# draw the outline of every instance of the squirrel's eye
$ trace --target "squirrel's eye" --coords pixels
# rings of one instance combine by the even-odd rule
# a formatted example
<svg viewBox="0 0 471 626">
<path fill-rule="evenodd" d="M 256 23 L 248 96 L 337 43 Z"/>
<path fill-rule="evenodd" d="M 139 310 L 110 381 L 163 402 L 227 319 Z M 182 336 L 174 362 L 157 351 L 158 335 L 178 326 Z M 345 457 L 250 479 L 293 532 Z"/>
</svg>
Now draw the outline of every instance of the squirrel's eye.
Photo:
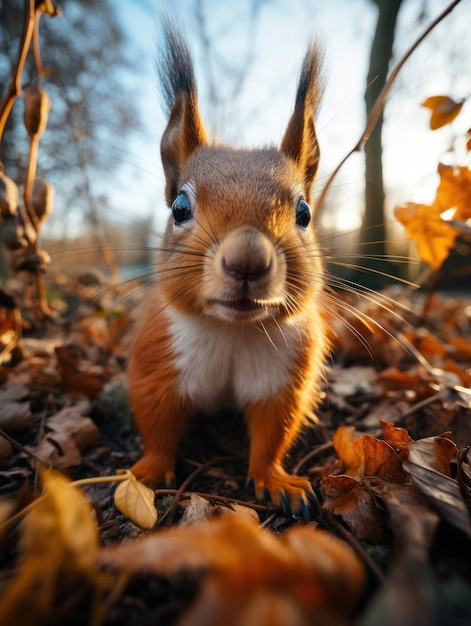
<svg viewBox="0 0 471 626">
<path fill-rule="evenodd" d="M 181 224 L 192 219 L 192 213 L 189 200 L 185 193 L 182 192 L 178 194 L 171 207 L 172 213 L 174 219 L 174 223 L 177 225 Z"/>
<path fill-rule="evenodd" d="M 300 200 L 297 206 L 296 211 L 296 224 L 306 229 L 311 219 L 311 211 L 310 207 L 304 200 Z"/>
</svg>

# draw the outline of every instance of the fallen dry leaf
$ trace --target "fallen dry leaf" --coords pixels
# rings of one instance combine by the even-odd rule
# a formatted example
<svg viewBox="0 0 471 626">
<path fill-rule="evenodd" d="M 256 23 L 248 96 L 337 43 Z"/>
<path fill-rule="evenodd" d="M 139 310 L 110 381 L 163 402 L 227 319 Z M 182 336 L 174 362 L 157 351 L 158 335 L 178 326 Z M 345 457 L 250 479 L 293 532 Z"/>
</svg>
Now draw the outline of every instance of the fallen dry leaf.
<svg viewBox="0 0 471 626">
<path fill-rule="evenodd" d="M 436 623 L 435 619 L 437 611 L 436 602 L 438 591 L 430 566 L 428 555 L 440 518 L 428 505 L 427 501 L 411 485 L 395 485 L 382 482 L 375 489 L 386 506 L 395 540 L 395 558 L 387 582 L 372 601 L 364 619 L 365 624 L 380 624 L 384 626 L 416 626 Z"/>
<path fill-rule="evenodd" d="M 27 459 L 36 467 L 36 460 L 42 461 L 42 466 L 48 466 L 60 470 L 65 470 L 79 466 L 82 460 L 82 456 L 77 446 L 71 437 L 67 434 L 62 433 L 58 433 L 53 436 L 47 436 L 42 439 L 38 446 L 24 446 L 33 456 Z"/>
<path fill-rule="evenodd" d="M 72 349 L 65 346 L 60 346 L 55 349 L 59 369 L 62 379 L 62 384 L 65 390 L 70 393 L 79 393 L 92 398 L 98 395 L 103 388 L 109 377 L 108 372 L 102 367 L 93 366 L 89 363 L 86 368 L 82 365 Z"/>
<path fill-rule="evenodd" d="M 471 446 L 466 447 L 458 452 L 457 478 L 461 491 L 471 515 Z"/>
<path fill-rule="evenodd" d="M 409 459 L 415 464 L 430 468 L 447 476 L 450 476 L 450 460 L 456 455 L 457 449 L 456 445 L 449 437 L 450 433 L 446 433 L 436 437 L 430 437 L 411 442 L 409 445 Z"/>
<path fill-rule="evenodd" d="M 71 438 L 81 452 L 98 444 L 101 435 L 99 430 L 93 421 L 88 417 L 82 414 L 83 409 L 80 404 L 70 407 L 66 407 L 54 415 L 48 418 L 46 422 L 46 428 L 51 430 L 55 433 L 54 437 L 58 434 L 62 434 Z"/>
<path fill-rule="evenodd" d="M 447 522 L 463 531 L 471 539 L 471 524 L 469 514 L 464 499 L 457 481 L 450 477 L 449 459 L 456 453 L 456 445 L 445 436 L 421 439 L 409 445 L 409 457 L 403 466 L 407 470 L 416 489 L 426 496 L 432 505 L 443 517 Z"/>
<path fill-rule="evenodd" d="M 8 440 L 4 439 L 0 434 L 0 468 L 5 467 L 9 460 L 12 454 L 13 450 L 12 446 Z"/>
<path fill-rule="evenodd" d="M 397 482 L 404 482 L 407 474 L 403 471 L 401 461 L 393 448 L 386 442 L 367 434 L 359 435 L 352 427 L 342 426 L 337 429 L 333 439 L 334 447 L 348 474 L 354 476 L 375 476 Z"/>
<path fill-rule="evenodd" d="M 5 402 L 1 405 L 0 412 L 0 428 L 9 433 L 18 432 L 27 428 L 30 426 L 33 418 L 31 411 L 31 406 L 29 402 Z"/>
<path fill-rule="evenodd" d="M 157 532 L 140 539 L 104 549 L 99 556 L 99 562 L 130 574 L 145 571 L 160 575 L 170 576 L 184 572 L 205 572 L 199 594 L 180 623 L 186 626 L 221 626 L 229 624 L 268 626 L 290 623 L 305 626 L 312 624 L 319 611 L 329 610 L 333 617 L 350 615 L 357 605 L 364 583 L 364 572 L 361 563 L 347 545 L 323 531 L 310 527 L 296 526 L 279 537 L 259 528 L 251 521 L 235 515 L 212 520 L 193 526 L 178 527 Z M 278 607 L 284 619 L 296 620 L 282 623 L 273 612 L 273 607 Z"/>
<path fill-rule="evenodd" d="M 44 495 L 26 517 L 22 533 L 22 561 L 13 579 L 8 586 L 0 604 L 0 624 L 27 624 L 31 626 L 45 622 L 53 608 L 57 591 L 67 578 L 72 580 L 79 575 L 97 585 L 99 578 L 95 563 L 98 546 L 97 529 L 92 517 L 90 506 L 79 489 L 70 486 L 67 480 L 56 472 L 43 472 Z"/>
<path fill-rule="evenodd" d="M 383 420 L 379 420 L 381 427 L 382 427 L 384 440 L 394 449 L 401 461 L 403 461 L 407 459 L 409 455 L 409 445 L 414 441 L 409 435 L 406 429 L 397 427 L 391 423 Z"/>
<path fill-rule="evenodd" d="M 191 493 L 190 500 L 186 503 L 181 503 L 185 510 L 179 525 L 186 525 L 204 522 L 212 518 L 216 517 L 236 515 L 243 516 L 256 523 L 260 522 L 259 516 L 252 508 L 235 503 L 228 506 L 215 505 L 205 498 L 195 493 Z"/>
<path fill-rule="evenodd" d="M 374 543 L 380 541 L 383 536 L 385 525 L 384 514 L 379 505 L 376 497 L 367 484 L 345 475 L 323 477 L 322 490 L 325 497 L 323 508 L 332 514 L 340 516 L 357 539 L 370 541 Z"/>
<path fill-rule="evenodd" d="M 155 496 L 154 491 L 149 488 L 135 478 L 131 472 L 126 472 L 127 478 L 118 484 L 114 494 L 114 502 L 119 511 L 125 515 L 135 524 L 143 529 L 150 529 L 154 527 L 157 521 L 158 513 L 154 503 Z"/>
</svg>

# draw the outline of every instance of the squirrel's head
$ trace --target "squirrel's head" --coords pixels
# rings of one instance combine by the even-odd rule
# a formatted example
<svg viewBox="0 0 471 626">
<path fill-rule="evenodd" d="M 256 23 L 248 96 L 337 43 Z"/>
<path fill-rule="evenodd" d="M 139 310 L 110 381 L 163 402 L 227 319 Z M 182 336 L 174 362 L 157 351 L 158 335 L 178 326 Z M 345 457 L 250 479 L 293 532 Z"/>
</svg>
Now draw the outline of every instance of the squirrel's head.
<svg viewBox="0 0 471 626">
<path fill-rule="evenodd" d="M 315 45 L 309 48 L 304 59 L 293 112 L 280 147 L 251 150 L 221 146 L 209 141 L 200 115 L 191 57 L 185 44 L 172 25 L 166 23 L 166 43 L 160 75 L 168 109 L 168 123 L 161 142 L 161 152 L 166 181 L 166 197 L 171 213 L 160 258 L 161 284 L 168 302 L 184 312 L 214 316 L 227 322 L 260 321 L 270 318 L 285 319 L 302 314 L 309 299 L 315 297 L 322 285 L 322 269 L 310 210 L 311 189 L 319 161 L 319 149 L 315 129 L 314 118 L 319 98 L 319 55 Z"/>
</svg>

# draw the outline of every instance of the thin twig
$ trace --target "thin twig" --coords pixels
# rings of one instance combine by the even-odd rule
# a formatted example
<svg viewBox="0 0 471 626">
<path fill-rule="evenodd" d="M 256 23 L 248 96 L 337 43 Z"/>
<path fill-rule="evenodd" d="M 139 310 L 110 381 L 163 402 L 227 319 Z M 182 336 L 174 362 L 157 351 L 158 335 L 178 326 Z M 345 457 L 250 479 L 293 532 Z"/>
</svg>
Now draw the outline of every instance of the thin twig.
<svg viewBox="0 0 471 626">
<path fill-rule="evenodd" d="M 21 93 L 21 77 L 33 34 L 35 22 L 35 0 L 25 0 L 24 20 L 18 58 L 7 92 L 0 108 L 0 145 L 1 145 L 4 129 L 15 100 Z"/>
<path fill-rule="evenodd" d="M 38 11 L 35 17 L 35 25 L 33 35 L 33 50 L 35 63 L 39 81 L 40 82 L 42 77 L 47 73 L 44 69 L 42 62 L 41 54 L 40 49 L 39 30 L 40 20 L 42 13 Z"/>
<path fill-rule="evenodd" d="M 162 525 L 165 520 L 169 517 L 173 517 L 179 505 L 181 499 L 183 495 L 197 476 L 203 473 L 213 466 L 222 463 L 231 461 L 237 458 L 229 456 L 227 457 L 221 457 L 213 459 L 204 464 L 199 467 L 185 480 L 177 491 L 174 500 L 169 508 L 159 521 L 159 525 Z"/>
<path fill-rule="evenodd" d="M 429 34 L 462 0 L 454 0 L 426 29 L 422 34 L 409 49 L 394 68 L 382 89 L 368 117 L 365 129 L 359 140 L 346 156 L 342 160 L 329 177 L 317 201 L 313 212 L 314 218 L 317 218 L 329 188 L 334 179 L 347 160 L 356 152 L 360 151 L 370 136 L 375 127 L 377 122 L 386 103 L 387 98 L 403 66 L 415 50 Z"/>
<path fill-rule="evenodd" d="M 236 498 L 227 496 L 221 496 L 216 494 L 197 491 L 185 491 L 180 500 L 186 497 L 190 498 L 193 494 L 210 501 L 215 502 L 227 506 L 234 504 L 240 505 L 251 509 L 257 512 L 274 514 L 280 510 L 274 506 L 250 502 Z M 180 490 L 167 488 L 162 488 L 154 491 L 156 497 L 175 496 L 175 497 L 179 494 Z"/>
<path fill-rule="evenodd" d="M 376 563 L 359 541 L 356 538 L 336 517 L 325 510 L 325 509 L 321 512 L 328 522 L 328 523 L 343 539 L 349 543 L 358 556 L 362 559 L 381 585 L 385 584 L 386 580 L 385 576 Z"/>
</svg>

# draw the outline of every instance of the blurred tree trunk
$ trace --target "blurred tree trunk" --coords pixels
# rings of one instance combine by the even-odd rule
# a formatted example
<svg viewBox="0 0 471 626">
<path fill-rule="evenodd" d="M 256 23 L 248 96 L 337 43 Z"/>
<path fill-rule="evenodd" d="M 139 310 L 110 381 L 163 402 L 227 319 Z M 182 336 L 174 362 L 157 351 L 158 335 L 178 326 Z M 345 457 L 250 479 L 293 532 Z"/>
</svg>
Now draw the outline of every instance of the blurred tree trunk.
<svg viewBox="0 0 471 626">
<path fill-rule="evenodd" d="M 382 113 L 375 128 L 365 146 L 365 210 L 360 238 L 360 258 L 358 264 L 366 268 L 370 268 L 378 272 L 390 273 L 391 268 L 385 257 L 387 251 L 385 243 L 387 239 L 387 234 L 385 226 L 384 203 L 385 197 L 383 179 L 382 148 L 382 135 L 383 117 Z M 389 63 L 391 59 L 398 13 L 403 0 L 372 0 L 378 8 L 378 17 L 370 54 L 370 60 L 365 95 L 366 111 L 367 117 L 387 79 Z M 379 273 L 368 273 L 368 286 L 380 287 L 384 282 Z M 366 282 L 362 278 L 359 282 Z M 381 256 L 382 260 L 376 258 Z"/>
</svg>

